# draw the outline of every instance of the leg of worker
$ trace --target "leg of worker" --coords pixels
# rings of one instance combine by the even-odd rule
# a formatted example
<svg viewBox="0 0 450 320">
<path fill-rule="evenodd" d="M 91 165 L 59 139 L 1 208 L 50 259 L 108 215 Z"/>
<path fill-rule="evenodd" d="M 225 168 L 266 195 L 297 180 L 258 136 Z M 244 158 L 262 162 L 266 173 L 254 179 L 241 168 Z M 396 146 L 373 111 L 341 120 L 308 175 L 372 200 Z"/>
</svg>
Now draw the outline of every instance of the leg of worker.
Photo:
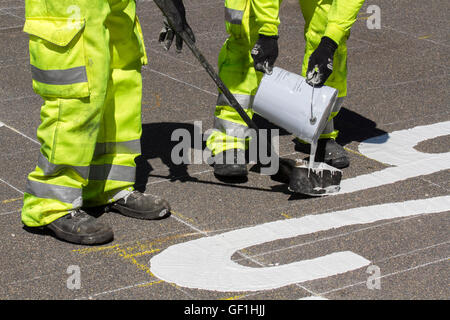
<svg viewBox="0 0 450 320">
<path fill-rule="evenodd" d="M 109 58 L 108 37 L 103 24 L 110 8 L 104 3 L 88 4 L 87 0 L 69 1 L 31 1 L 26 1 L 26 20 L 24 29 L 30 36 L 30 58 L 34 90 L 43 97 L 44 103 L 41 109 L 41 123 L 37 131 L 37 136 L 41 144 L 37 167 L 29 174 L 22 212 L 22 220 L 25 225 L 32 227 L 45 226 L 52 230 L 58 238 L 73 242 L 90 244 L 110 241 L 114 235 L 110 227 L 100 223 L 79 209 L 82 204 L 82 188 L 88 183 L 89 167 L 94 151 L 105 96 L 108 73 Z"/>
<path fill-rule="evenodd" d="M 248 1 L 240 1 L 241 7 L 231 8 L 225 8 L 226 12 L 226 26 L 230 36 L 225 42 L 220 52 L 218 64 L 220 77 L 233 95 L 245 110 L 248 116 L 252 119 L 253 111 L 251 108 L 254 96 L 263 74 L 254 70 L 253 60 L 251 56 L 251 50 L 258 37 L 257 32 L 252 31 L 254 22 L 250 20 L 250 15 L 251 9 Z M 229 102 L 223 94 L 219 93 L 214 115 L 214 130 L 207 140 L 207 146 L 211 151 L 213 155 L 217 156 L 227 150 L 233 149 L 244 150 L 248 148 L 248 138 L 250 135 L 248 127 L 237 112 L 231 107 Z M 247 174 L 241 169 L 237 168 L 238 173 Z M 219 169 L 218 165 L 215 169 Z"/>
<path fill-rule="evenodd" d="M 141 152 L 140 144 L 141 130 L 141 100 L 142 90 L 141 67 L 145 56 L 142 50 L 141 40 L 138 34 L 134 32 L 136 27 L 135 1 L 130 1 L 123 7 L 124 1 L 117 1 L 111 0 L 111 12 L 106 19 L 105 24 L 110 35 L 110 49 L 111 59 L 108 84 L 103 115 L 96 143 L 94 157 L 90 166 L 89 183 L 83 191 L 83 197 L 86 206 L 103 205 L 114 200 L 115 195 L 124 189 L 133 190 L 136 172 L 136 165 L 134 160 Z"/>
<path fill-rule="evenodd" d="M 118 209 L 122 213 L 132 213 L 129 208 L 121 207 L 117 200 L 127 198 L 129 206 L 132 198 L 139 198 L 139 206 L 135 200 L 134 209 L 138 210 L 134 217 L 149 219 L 154 218 L 160 218 L 168 213 L 170 208 L 164 200 L 148 195 L 143 196 L 134 190 L 136 171 L 135 158 L 140 155 L 141 119 L 141 107 L 142 87 L 141 66 L 147 62 L 145 48 L 139 22 L 136 16 L 136 3 L 130 0 L 125 8 L 123 2 L 111 0 L 111 12 L 106 21 L 106 25 L 110 34 L 111 60 L 111 69 L 107 95 L 100 133 L 97 140 L 94 158 L 90 166 L 89 185 L 84 189 L 83 196 L 87 206 L 101 205 L 114 202 L 112 207 Z M 128 212 L 122 212 L 125 208 Z"/>
<path fill-rule="evenodd" d="M 253 61 L 250 54 L 251 46 L 244 41 L 238 40 L 231 36 L 227 40 L 223 46 L 219 56 L 219 75 L 236 99 L 245 110 L 249 117 L 253 118 L 253 111 L 251 108 L 254 96 L 261 77 L 255 70 L 253 66 Z M 214 131 L 209 137 L 207 141 L 207 145 L 214 155 L 218 154 L 229 149 L 247 149 L 246 138 L 248 127 L 237 112 L 231 107 L 229 102 L 223 94 L 219 92 L 214 114 Z"/>
<path fill-rule="evenodd" d="M 338 98 L 333 108 L 326 127 L 320 137 L 318 151 L 324 155 L 323 161 L 340 168 L 346 167 L 349 163 L 344 149 L 334 141 L 338 135 L 338 131 L 334 127 L 333 118 L 338 114 L 347 93 L 347 50 L 345 38 L 339 45 L 335 53 L 333 61 L 333 72 L 325 83 L 325 85 L 332 87 L 338 90 Z M 324 33 L 328 22 L 328 13 L 332 4 L 332 0 L 300 0 L 302 12 L 305 22 L 304 36 L 306 41 L 305 50 L 302 67 L 302 76 L 306 77 L 309 58 L 313 51 L 317 48 Z"/>
<path fill-rule="evenodd" d="M 109 60 L 108 39 L 103 23 L 109 8 L 102 3 L 98 3 L 94 8 L 85 1 L 26 1 L 26 21 L 24 29 L 30 36 L 30 52 L 33 83 L 33 89 L 45 99 L 41 111 L 41 123 L 37 131 L 37 136 L 41 144 L 37 168 L 29 174 L 22 213 L 22 220 L 28 226 L 40 226 L 48 224 L 60 217 L 67 214 L 68 210 L 80 207 L 82 203 L 82 189 L 87 183 L 89 168 L 95 146 L 106 89 Z M 73 12 L 77 12 L 78 17 L 72 17 Z"/>
</svg>

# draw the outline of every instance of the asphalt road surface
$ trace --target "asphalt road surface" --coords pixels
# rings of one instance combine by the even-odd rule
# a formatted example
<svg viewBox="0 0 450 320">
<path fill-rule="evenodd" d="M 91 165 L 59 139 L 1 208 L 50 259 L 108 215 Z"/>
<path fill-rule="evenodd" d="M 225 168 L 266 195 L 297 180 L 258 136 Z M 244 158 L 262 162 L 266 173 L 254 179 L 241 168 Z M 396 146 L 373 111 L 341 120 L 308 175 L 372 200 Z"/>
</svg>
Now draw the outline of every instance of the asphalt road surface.
<svg viewBox="0 0 450 320">
<path fill-rule="evenodd" d="M 116 239 L 107 245 L 90 247 L 61 242 L 44 232 L 24 228 L 20 219 L 27 174 L 35 168 L 39 150 L 36 134 L 42 100 L 32 90 L 27 37 L 22 31 L 24 20 L 24 2 L 16 0 L 0 0 L 0 299 L 243 299 L 449 299 L 450 211 L 450 76 L 448 63 L 450 56 L 449 1 L 381 0 L 366 1 L 358 16 L 348 43 L 348 96 L 336 121 L 340 134 L 338 141 L 348 150 L 351 166 L 343 170 L 342 193 L 318 198 L 292 194 L 285 185 L 259 173 L 253 165 L 246 182 L 228 183 L 217 180 L 208 164 L 175 165 L 171 159 L 171 150 L 178 143 L 170 138 L 176 128 L 192 133 L 197 125 L 204 132 L 212 127 L 217 88 L 187 48 L 180 54 L 164 51 L 157 41 L 161 25 L 161 14 L 152 1 L 138 1 L 138 12 L 143 28 L 149 63 L 143 70 L 143 155 L 138 160 L 137 186 L 168 199 L 173 209 L 171 217 L 157 221 L 139 221 L 108 212 L 98 217 L 113 226 Z M 214 67 L 220 48 L 225 38 L 223 1 L 215 0 L 185 0 L 188 19 L 197 37 L 197 45 Z M 279 67 L 299 74 L 304 50 L 303 21 L 298 1 L 284 0 L 281 11 Z M 294 159 L 308 156 L 288 133 L 280 131 L 280 155 Z M 379 8 L 380 29 L 370 27 Z M 257 118 L 259 126 L 274 128 L 263 119 Z"/>
</svg>

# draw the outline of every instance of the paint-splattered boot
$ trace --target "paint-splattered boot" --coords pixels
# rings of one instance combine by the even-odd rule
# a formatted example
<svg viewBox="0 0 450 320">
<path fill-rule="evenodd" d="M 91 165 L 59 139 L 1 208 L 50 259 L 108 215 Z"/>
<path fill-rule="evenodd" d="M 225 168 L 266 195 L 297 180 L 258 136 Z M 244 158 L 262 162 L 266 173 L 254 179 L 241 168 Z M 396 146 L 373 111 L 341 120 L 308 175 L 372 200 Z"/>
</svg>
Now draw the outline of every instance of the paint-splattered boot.
<svg viewBox="0 0 450 320">
<path fill-rule="evenodd" d="M 161 219 L 167 217 L 170 213 L 170 207 L 169 203 L 165 200 L 159 197 L 149 194 L 142 193 L 136 190 L 129 193 L 125 196 L 112 204 L 108 207 L 113 211 L 116 211 L 123 215 L 138 219 L 151 220 Z"/>
</svg>

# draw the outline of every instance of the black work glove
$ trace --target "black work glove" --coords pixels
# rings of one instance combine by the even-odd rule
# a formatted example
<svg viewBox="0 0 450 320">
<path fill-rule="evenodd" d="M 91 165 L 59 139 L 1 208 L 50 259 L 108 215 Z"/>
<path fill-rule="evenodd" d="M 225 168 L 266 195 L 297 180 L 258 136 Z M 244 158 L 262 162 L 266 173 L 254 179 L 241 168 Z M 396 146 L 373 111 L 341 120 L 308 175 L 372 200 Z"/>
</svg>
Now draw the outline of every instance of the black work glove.
<svg viewBox="0 0 450 320">
<path fill-rule="evenodd" d="M 186 18 L 186 12 L 182 0 L 154 0 L 157 5 L 158 5 L 165 15 L 164 20 L 164 26 L 160 33 L 159 38 L 159 43 L 161 43 L 165 49 L 165 50 L 169 50 L 172 44 L 174 38 L 176 35 L 176 46 L 177 52 L 181 52 L 183 45 L 183 40 L 179 34 L 184 31 L 186 32 L 193 42 L 195 42 L 195 38 L 194 34 L 192 30 L 188 24 Z"/>
<path fill-rule="evenodd" d="M 258 39 L 256 43 L 251 52 L 251 55 L 254 61 L 254 66 L 256 70 L 269 74 L 271 74 L 273 69 L 274 64 L 278 56 L 278 36 L 268 36 L 260 34 Z"/>
<path fill-rule="evenodd" d="M 338 45 L 330 38 L 323 36 L 317 48 L 311 55 L 309 59 L 307 71 L 306 75 L 307 75 L 306 79 L 307 83 L 313 86 L 319 87 L 324 85 L 324 84 L 331 74 L 333 70 L 333 57 Z"/>
</svg>

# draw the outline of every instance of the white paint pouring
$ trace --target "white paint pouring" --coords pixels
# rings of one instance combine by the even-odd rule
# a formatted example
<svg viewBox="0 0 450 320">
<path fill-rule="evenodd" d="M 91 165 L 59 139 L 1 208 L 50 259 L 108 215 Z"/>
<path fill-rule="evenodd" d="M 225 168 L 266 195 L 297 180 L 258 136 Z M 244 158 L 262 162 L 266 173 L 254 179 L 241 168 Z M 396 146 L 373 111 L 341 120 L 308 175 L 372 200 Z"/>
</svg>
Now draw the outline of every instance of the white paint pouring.
<svg viewBox="0 0 450 320">
<path fill-rule="evenodd" d="M 327 122 L 337 98 L 337 90 L 327 86 L 323 86 L 319 88 L 314 88 L 308 84 L 302 76 L 292 73 L 281 68 L 275 67 L 271 75 L 265 74 L 259 86 L 253 102 L 253 110 L 264 118 L 293 134 L 299 138 L 309 143 L 316 142 L 326 126 Z"/>
<path fill-rule="evenodd" d="M 317 149 L 318 142 L 319 141 L 315 140 L 311 142 L 310 149 L 310 155 L 309 159 L 308 172 L 315 167 L 315 157 Z"/>
<path fill-rule="evenodd" d="M 266 119 L 293 134 L 302 140 L 311 144 L 311 151 L 309 165 L 305 168 L 303 163 L 294 166 L 290 179 L 290 191 L 315 196 L 338 192 L 342 171 L 337 172 L 333 167 L 314 163 L 318 139 L 325 127 L 337 98 L 337 90 L 327 86 L 316 88 L 309 85 L 303 77 L 280 68 L 275 67 L 272 74 L 265 74 L 260 84 L 253 103 L 253 110 Z M 307 175 L 303 172 L 306 168 Z"/>
</svg>

